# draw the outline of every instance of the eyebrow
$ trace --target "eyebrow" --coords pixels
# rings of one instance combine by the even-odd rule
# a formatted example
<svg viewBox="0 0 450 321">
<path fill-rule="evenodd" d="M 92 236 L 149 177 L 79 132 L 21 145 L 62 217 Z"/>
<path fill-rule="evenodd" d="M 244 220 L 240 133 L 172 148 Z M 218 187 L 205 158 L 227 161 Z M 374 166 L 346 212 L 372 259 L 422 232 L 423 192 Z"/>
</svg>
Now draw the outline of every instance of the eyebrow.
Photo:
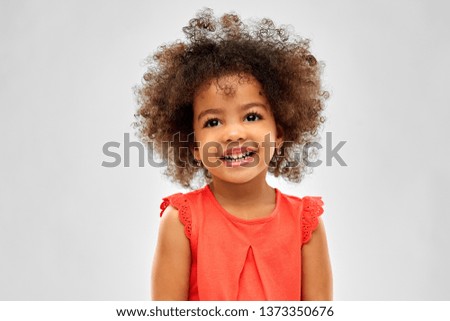
<svg viewBox="0 0 450 321">
<path fill-rule="evenodd" d="M 221 114 L 223 113 L 223 109 L 215 108 L 210 108 L 201 112 L 198 116 L 197 120 L 201 120 L 200 119 L 208 114 Z M 243 105 L 240 107 L 241 111 L 244 111 L 253 107 L 262 107 L 266 110 L 268 111 L 268 107 L 265 104 L 256 102 L 251 102 L 253 103 L 248 103 Z"/>
</svg>

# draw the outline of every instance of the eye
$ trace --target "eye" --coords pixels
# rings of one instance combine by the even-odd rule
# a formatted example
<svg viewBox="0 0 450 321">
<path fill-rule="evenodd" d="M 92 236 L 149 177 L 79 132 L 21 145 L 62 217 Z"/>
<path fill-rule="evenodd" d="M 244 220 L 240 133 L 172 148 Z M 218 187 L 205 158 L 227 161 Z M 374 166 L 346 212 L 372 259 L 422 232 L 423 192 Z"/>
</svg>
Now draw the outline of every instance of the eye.
<svg viewBox="0 0 450 321">
<path fill-rule="evenodd" d="M 207 127 L 214 127 L 219 125 L 219 120 L 216 118 L 210 118 L 212 119 L 207 119 L 204 124 L 203 126 L 204 128 Z"/>
<path fill-rule="evenodd" d="M 262 117 L 259 113 L 253 112 L 250 113 L 245 116 L 245 120 L 252 122 L 258 120 L 262 119 Z"/>
</svg>

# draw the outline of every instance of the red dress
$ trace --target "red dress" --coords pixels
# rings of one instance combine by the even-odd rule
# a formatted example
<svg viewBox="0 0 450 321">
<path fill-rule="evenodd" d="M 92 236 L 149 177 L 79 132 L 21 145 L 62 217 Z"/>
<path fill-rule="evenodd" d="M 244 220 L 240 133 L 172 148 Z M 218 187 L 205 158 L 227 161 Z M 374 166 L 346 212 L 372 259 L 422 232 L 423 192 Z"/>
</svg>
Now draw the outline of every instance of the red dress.
<svg viewBox="0 0 450 321">
<path fill-rule="evenodd" d="M 161 207 L 161 215 L 169 204 L 178 209 L 179 217 L 185 228 L 186 237 L 190 240 L 191 262 L 189 300 L 277 300 L 288 301 L 301 300 L 301 247 L 311 238 L 311 234 L 318 224 L 318 216 L 323 213 L 321 198 L 308 196 L 303 199 L 285 194 L 276 189 L 276 207 L 269 216 L 248 220 L 239 218 L 229 213 L 218 203 L 208 185 L 200 189 L 186 194 L 178 193 L 164 198 Z"/>
</svg>

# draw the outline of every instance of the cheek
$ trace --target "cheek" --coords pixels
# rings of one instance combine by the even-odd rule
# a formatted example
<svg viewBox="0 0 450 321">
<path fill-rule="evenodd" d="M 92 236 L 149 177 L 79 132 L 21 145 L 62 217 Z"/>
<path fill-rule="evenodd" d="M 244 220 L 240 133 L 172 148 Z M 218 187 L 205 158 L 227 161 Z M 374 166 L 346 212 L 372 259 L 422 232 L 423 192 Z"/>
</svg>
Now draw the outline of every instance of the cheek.
<svg viewBox="0 0 450 321">
<path fill-rule="evenodd" d="M 199 143 L 199 147 L 198 151 L 201 156 L 201 159 L 206 159 L 209 157 L 211 157 L 215 159 L 216 157 L 223 154 L 223 150 L 221 145 L 213 140 L 204 139 L 206 140 L 201 139 Z"/>
<path fill-rule="evenodd" d="M 260 131 L 258 135 L 258 136 L 262 143 L 263 142 L 267 142 L 265 143 L 271 142 L 275 142 L 276 140 L 276 134 L 275 130 L 266 128 L 265 129 Z"/>
</svg>

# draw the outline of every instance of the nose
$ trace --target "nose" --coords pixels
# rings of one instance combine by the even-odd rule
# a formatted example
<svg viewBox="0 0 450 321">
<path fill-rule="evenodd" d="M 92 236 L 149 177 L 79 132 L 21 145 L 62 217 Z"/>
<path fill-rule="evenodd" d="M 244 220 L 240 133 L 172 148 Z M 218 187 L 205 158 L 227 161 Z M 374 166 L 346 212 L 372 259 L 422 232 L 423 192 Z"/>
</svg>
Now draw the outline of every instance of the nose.
<svg viewBox="0 0 450 321">
<path fill-rule="evenodd" d="M 223 141 L 227 142 L 228 143 L 236 141 L 245 141 L 247 137 L 246 131 L 243 125 L 239 123 L 231 123 L 233 124 L 228 124 L 224 126 L 223 127 Z"/>
</svg>

